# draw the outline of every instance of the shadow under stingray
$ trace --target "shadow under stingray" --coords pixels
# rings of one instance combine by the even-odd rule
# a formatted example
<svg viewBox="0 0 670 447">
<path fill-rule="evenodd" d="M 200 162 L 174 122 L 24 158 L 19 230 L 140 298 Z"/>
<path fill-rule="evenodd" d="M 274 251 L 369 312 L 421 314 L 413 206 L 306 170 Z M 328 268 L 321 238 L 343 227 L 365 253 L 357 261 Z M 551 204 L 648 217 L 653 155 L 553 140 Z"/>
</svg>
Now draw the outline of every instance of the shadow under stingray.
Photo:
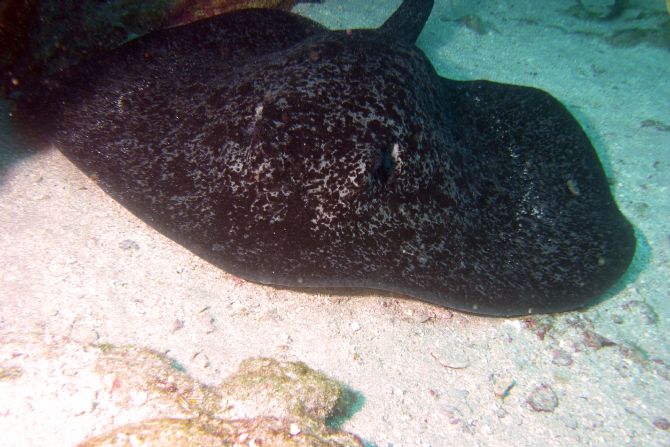
<svg viewBox="0 0 670 447">
<path fill-rule="evenodd" d="M 11 122 L 11 115 L 14 108 L 14 101 L 0 99 L 0 186 L 4 185 L 9 169 L 22 160 L 33 156 L 45 150 L 40 149 L 19 137 Z"/>
</svg>

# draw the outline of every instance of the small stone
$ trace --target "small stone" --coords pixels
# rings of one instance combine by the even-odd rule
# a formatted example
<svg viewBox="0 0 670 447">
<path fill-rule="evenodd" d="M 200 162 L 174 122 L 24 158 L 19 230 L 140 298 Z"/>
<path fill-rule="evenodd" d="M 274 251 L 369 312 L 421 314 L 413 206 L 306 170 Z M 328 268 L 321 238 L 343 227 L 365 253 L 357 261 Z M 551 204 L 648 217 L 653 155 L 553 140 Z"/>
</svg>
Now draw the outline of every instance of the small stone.
<svg viewBox="0 0 670 447">
<path fill-rule="evenodd" d="M 571 355 L 566 351 L 562 349 L 557 349 L 552 352 L 552 363 L 559 366 L 571 366 L 573 363 L 573 359 Z"/>
<path fill-rule="evenodd" d="M 552 388 L 546 384 L 541 384 L 533 389 L 529 395 L 526 402 L 533 411 L 540 412 L 553 412 L 559 403 L 558 398 Z"/>
<path fill-rule="evenodd" d="M 585 346 L 598 350 L 604 347 L 616 346 L 616 343 L 601 335 L 593 331 L 589 330 L 585 330 L 582 334 L 582 338 Z"/>
<path fill-rule="evenodd" d="M 495 410 L 494 412 L 497 417 L 501 419 L 505 417 L 509 414 L 507 410 L 506 410 L 501 406 L 496 406 Z"/>
<path fill-rule="evenodd" d="M 71 413 L 76 416 L 79 416 L 92 411 L 95 398 L 94 393 L 90 390 L 80 390 L 70 397 L 71 406 L 70 409 Z"/>
<path fill-rule="evenodd" d="M 544 340 L 547 334 L 553 327 L 553 320 L 549 317 L 543 317 L 528 317 L 523 320 L 523 324 L 525 328 L 534 331 L 535 335 L 541 340 Z"/>
<path fill-rule="evenodd" d="M 653 421 L 653 425 L 658 429 L 662 430 L 666 430 L 666 431 L 670 429 L 670 423 L 667 419 L 662 417 L 658 417 Z"/>
<path fill-rule="evenodd" d="M 210 334 L 216 332 L 218 329 L 216 325 L 216 320 L 209 311 L 205 312 L 201 312 L 197 317 L 197 322 L 200 327 L 206 334 Z"/>
<path fill-rule="evenodd" d="M 139 245 L 134 241 L 129 239 L 125 239 L 119 243 L 119 248 L 123 250 L 139 250 Z"/>
<path fill-rule="evenodd" d="M 289 433 L 293 436 L 295 436 L 301 433 L 301 429 L 299 427 L 296 423 L 292 423 L 290 424 Z"/>
<path fill-rule="evenodd" d="M 661 359 L 655 358 L 650 361 L 651 365 L 652 371 L 658 375 L 666 380 L 670 380 L 670 365 Z"/>
<path fill-rule="evenodd" d="M 579 425 L 577 421 L 575 419 L 571 418 L 565 421 L 566 428 L 567 427 L 571 429 L 574 430 L 578 429 Z"/>
<path fill-rule="evenodd" d="M 399 388 L 393 388 L 392 390 L 392 394 L 396 396 L 402 397 L 405 393 L 405 391 Z"/>
<path fill-rule="evenodd" d="M 69 338 L 75 341 L 82 343 L 90 344 L 94 343 L 98 341 L 100 337 L 98 332 L 94 328 L 88 327 L 83 324 L 79 324 L 75 323 L 72 327 L 72 329 L 69 335 Z"/>
<path fill-rule="evenodd" d="M 172 333 L 174 333 L 181 329 L 183 329 L 185 326 L 184 320 L 179 319 L 175 319 L 173 323 Z"/>
<path fill-rule="evenodd" d="M 196 352 L 192 357 L 191 359 L 194 365 L 195 365 L 202 368 L 209 368 L 211 364 L 209 357 L 205 354 L 201 352 Z"/>
<path fill-rule="evenodd" d="M 352 322 L 350 326 L 352 332 L 356 332 L 360 330 L 361 328 L 360 324 L 356 322 Z"/>
<path fill-rule="evenodd" d="M 638 318 L 638 321 L 645 325 L 653 325 L 657 324 L 659 319 L 658 315 L 652 306 L 643 301 L 639 300 L 630 300 L 622 305 L 621 308 L 629 312 Z"/>
</svg>

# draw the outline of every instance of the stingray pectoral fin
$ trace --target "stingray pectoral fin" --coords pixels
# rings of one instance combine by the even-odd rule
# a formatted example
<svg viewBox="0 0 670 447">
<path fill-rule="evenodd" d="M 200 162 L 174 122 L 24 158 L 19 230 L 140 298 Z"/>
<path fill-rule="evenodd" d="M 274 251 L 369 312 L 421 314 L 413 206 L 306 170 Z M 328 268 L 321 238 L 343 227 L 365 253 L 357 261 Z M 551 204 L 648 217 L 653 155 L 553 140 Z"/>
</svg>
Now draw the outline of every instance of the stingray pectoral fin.
<svg viewBox="0 0 670 447">
<path fill-rule="evenodd" d="M 487 291 L 488 298 L 481 303 L 481 311 L 493 304 L 493 312 L 504 314 L 524 313 L 528 308 L 534 312 L 562 311 L 581 307 L 611 287 L 627 268 L 635 251 L 635 239 L 632 226 L 620 212 L 610 192 L 606 177 L 595 150 L 580 125 L 563 105 L 549 94 L 537 89 L 482 81 L 460 82 L 443 79 L 445 98 L 456 122 L 453 131 L 458 144 L 471 150 L 476 163 L 469 174 L 477 188 L 478 206 L 473 211 L 471 234 L 482 245 L 473 249 L 480 254 L 480 265 L 476 266 L 478 289 Z"/>
</svg>

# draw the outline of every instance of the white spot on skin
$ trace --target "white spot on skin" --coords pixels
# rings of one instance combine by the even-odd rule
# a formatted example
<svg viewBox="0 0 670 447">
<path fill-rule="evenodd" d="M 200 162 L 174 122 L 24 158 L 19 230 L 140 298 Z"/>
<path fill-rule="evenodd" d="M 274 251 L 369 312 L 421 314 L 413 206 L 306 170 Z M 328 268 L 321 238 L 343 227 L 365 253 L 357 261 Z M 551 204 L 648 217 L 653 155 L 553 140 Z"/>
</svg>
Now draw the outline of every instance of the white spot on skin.
<svg viewBox="0 0 670 447">
<path fill-rule="evenodd" d="M 397 143 L 396 142 L 393 146 L 391 154 L 393 160 L 396 165 L 398 164 L 399 160 L 399 144 Z"/>
<path fill-rule="evenodd" d="M 247 133 L 251 135 L 255 132 L 256 126 L 258 122 L 262 117 L 263 112 L 264 108 L 264 104 L 261 102 L 255 106 L 254 113 L 254 115 L 251 121 L 246 130 Z"/>
<path fill-rule="evenodd" d="M 119 113 L 123 113 L 124 111 L 124 94 L 123 94 L 121 95 L 120 95 L 116 102 L 117 106 L 117 110 Z"/>
</svg>

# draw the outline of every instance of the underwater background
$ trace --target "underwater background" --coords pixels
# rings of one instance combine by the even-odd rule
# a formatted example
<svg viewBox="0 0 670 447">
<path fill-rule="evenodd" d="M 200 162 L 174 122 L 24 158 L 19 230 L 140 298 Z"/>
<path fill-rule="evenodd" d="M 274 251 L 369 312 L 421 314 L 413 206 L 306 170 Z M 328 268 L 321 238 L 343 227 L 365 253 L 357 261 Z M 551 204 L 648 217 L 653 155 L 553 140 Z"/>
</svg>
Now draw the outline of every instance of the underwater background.
<svg viewBox="0 0 670 447">
<path fill-rule="evenodd" d="M 630 270 L 599 304 L 582 311 L 509 319 L 478 317 L 376 291 L 291 290 L 248 283 L 224 273 L 148 227 L 114 201 L 56 151 L 34 153 L 19 141 L 10 123 L 12 76 L 7 77 L 0 126 L 0 425 L 4 446 L 72 445 L 121 425 L 174 414 L 154 407 L 175 405 L 183 418 L 193 411 L 152 397 L 160 377 L 182 377 L 185 389 L 222 383 L 246 357 L 265 357 L 305 364 L 341 384 L 337 407 L 325 422 L 328 428 L 357 435 L 365 445 L 378 447 L 468 445 L 607 445 L 670 446 L 670 227 L 670 14 L 663 0 L 599 1 L 595 0 L 495 1 L 438 0 L 417 43 L 442 77 L 465 80 L 482 79 L 541 88 L 560 100 L 579 121 L 595 146 L 620 209 L 635 226 L 638 245 Z M 294 11 L 334 29 L 378 27 L 398 7 L 399 1 L 328 0 L 292 5 Z M 85 17 L 97 17 L 88 31 L 104 28 L 111 16 L 117 23 L 97 41 L 103 48 L 152 28 L 160 21 L 143 8 L 140 23 L 129 23 L 112 2 L 102 2 Z M 28 74 L 77 61 L 76 50 L 61 59 L 48 38 L 12 60 Z M 314 378 L 307 396 L 331 386 Z M 298 379 L 289 392 L 299 396 L 305 386 Z M 320 424 L 323 415 L 316 410 L 309 419 Z M 62 24 L 68 14 L 62 11 L 54 17 Z"/>
</svg>

